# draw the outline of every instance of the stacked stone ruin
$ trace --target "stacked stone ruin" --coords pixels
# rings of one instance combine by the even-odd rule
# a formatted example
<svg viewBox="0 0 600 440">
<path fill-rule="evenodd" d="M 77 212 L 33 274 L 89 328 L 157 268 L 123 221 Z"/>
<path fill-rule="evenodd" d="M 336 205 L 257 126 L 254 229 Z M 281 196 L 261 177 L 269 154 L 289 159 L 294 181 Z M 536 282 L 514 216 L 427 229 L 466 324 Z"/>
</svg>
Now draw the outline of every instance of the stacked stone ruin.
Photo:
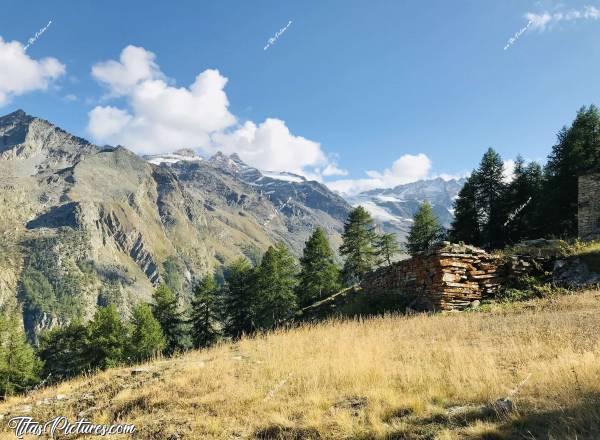
<svg viewBox="0 0 600 440">
<path fill-rule="evenodd" d="M 383 267 L 367 275 L 361 284 L 361 291 L 367 294 L 388 293 L 392 291 L 402 295 L 414 297 L 410 307 L 419 310 L 441 311 L 446 310 L 461 310 L 468 307 L 474 302 L 493 295 L 500 285 L 502 278 L 503 263 L 500 257 L 486 252 L 473 246 L 444 242 L 427 252 L 417 255 L 410 259 L 397 262 L 389 267 Z"/>
<path fill-rule="evenodd" d="M 598 197 L 600 189 L 600 174 L 593 174 L 579 177 L 578 182 L 578 237 L 585 240 L 595 240 L 600 239 L 600 197 Z"/>
</svg>

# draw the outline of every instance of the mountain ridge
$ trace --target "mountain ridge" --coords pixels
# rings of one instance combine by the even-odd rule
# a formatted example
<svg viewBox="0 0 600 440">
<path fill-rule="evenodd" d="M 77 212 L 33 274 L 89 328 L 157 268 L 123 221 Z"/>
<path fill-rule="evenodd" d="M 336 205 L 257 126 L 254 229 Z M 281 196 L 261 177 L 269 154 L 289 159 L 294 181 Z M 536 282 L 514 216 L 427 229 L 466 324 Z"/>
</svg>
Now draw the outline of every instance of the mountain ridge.
<svg viewBox="0 0 600 440">
<path fill-rule="evenodd" d="M 255 259 L 271 245 L 283 240 L 296 256 L 300 254 L 305 241 L 316 225 L 324 226 L 333 242 L 339 242 L 343 219 L 351 207 L 346 202 L 319 184 L 288 182 L 253 182 L 250 177 L 228 172 L 207 161 L 193 160 L 154 164 L 123 147 L 100 147 L 68 133 L 47 121 L 16 111 L 0 119 L 0 197 L 4 200 L 0 212 L 0 304 L 17 301 L 23 305 L 25 325 L 32 339 L 44 328 L 74 319 L 89 319 L 98 304 L 115 303 L 124 316 L 135 302 L 148 301 L 155 286 L 162 281 L 171 280 L 182 302 L 189 302 L 193 280 L 240 256 Z M 323 209 L 328 198 L 336 202 L 336 209 L 329 212 Z M 291 199 L 285 206 L 278 201 Z M 266 183 L 273 192 L 266 194 Z"/>
</svg>

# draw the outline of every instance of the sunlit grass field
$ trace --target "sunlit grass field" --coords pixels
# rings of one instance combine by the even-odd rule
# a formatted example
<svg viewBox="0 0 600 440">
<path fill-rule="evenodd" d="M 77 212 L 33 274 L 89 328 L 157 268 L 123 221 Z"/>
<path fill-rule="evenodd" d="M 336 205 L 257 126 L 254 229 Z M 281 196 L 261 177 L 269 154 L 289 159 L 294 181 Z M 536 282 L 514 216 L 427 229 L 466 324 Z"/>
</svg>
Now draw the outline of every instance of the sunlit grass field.
<svg viewBox="0 0 600 440">
<path fill-rule="evenodd" d="M 0 404 L 0 414 L 4 414 L 0 438 L 16 438 L 6 425 L 11 415 L 26 414 L 41 422 L 61 414 L 74 421 L 82 416 L 96 423 L 134 423 L 137 429 L 134 439 L 233 439 L 237 438 L 300 439 L 600 439 L 600 291 L 591 291 L 580 294 L 554 297 L 522 303 L 492 306 L 491 310 L 435 315 L 390 316 L 350 321 L 331 321 L 249 338 L 171 359 L 160 359 L 136 368 L 117 369 L 78 379 Z M 509 398 L 512 404 L 496 404 L 497 400 Z"/>
</svg>

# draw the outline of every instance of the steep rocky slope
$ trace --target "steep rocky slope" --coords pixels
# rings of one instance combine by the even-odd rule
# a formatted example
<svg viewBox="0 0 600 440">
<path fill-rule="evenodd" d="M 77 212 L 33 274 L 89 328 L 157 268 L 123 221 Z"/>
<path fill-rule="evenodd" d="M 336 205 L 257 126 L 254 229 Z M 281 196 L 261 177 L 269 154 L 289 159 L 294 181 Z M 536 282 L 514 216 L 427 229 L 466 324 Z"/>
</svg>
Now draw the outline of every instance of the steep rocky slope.
<svg viewBox="0 0 600 440">
<path fill-rule="evenodd" d="M 162 280 L 174 286 L 184 302 L 191 280 L 243 254 L 253 259 L 276 241 L 283 240 L 297 255 L 315 225 L 325 226 L 334 241 L 338 241 L 343 222 L 350 206 L 317 182 L 283 182 L 280 186 L 248 180 L 247 175 L 220 166 L 221 154 L 209 161 L 203 161 L 186 151 L 167 160 L 146 160 L 122 147 L 100 148 L 69 134 L 47 122 L 18 111 L 0 119 L 0 294 L 0 304 L 19 300 L 23 305 L 26 326 L 33 337 L 40 329 L 78 317 L 90 318 L 97 304 L 115 303 L 125 315 L 133 302 L 148 299 L 154 286 Z M 239 160 L 240 168 L 250 169 Z"/>
</svg>

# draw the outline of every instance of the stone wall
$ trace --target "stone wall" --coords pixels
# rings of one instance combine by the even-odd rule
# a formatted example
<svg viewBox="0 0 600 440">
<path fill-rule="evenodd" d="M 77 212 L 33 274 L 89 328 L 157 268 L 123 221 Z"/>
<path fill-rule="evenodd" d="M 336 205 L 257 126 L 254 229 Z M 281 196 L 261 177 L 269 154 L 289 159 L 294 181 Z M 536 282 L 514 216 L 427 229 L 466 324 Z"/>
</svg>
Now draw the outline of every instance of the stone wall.
<svg viewBox="0 0 600 440">
<path fill-rule="evenodd" d="M 362 291 L 370 295 L 386 292 L 392 292 L 413 297 L 411 308 L 422 310 L 438 311 L 443 310 L 460 310 L 485 297 L 493 295 L 500 285 L 504 263 L 500 258 L 475 247 L 444 242 L 432 250 L 407 260 L 399 261 L 388 267 L 383 267 L 367 275 L 360 286 Z"/>
<path fill-rule="evenodd" d="M 378 269 L 366 275 L 360 285 L 348 288 L 301 310 L 295 318 L 299 321 L 316 321 L 332 316 L 361 316 L 411 310 L 418 311 L 438 311 L 463 310 L 473 305 L 474 302 L 493 296 L 501 286 L 512 286 L 526 275 L 540 276 L 546 273 L 553 259 L 547 257 L 526 255 L 499 257 L 472 246 L 444 242 L 429 251 Z"/>
<path fill-rule="evenodd" d="M 593 174 L 579 177 L 578 184 L 578 236 L 585 240 L 600 239 L 600 174 Z"/>
</svg>

